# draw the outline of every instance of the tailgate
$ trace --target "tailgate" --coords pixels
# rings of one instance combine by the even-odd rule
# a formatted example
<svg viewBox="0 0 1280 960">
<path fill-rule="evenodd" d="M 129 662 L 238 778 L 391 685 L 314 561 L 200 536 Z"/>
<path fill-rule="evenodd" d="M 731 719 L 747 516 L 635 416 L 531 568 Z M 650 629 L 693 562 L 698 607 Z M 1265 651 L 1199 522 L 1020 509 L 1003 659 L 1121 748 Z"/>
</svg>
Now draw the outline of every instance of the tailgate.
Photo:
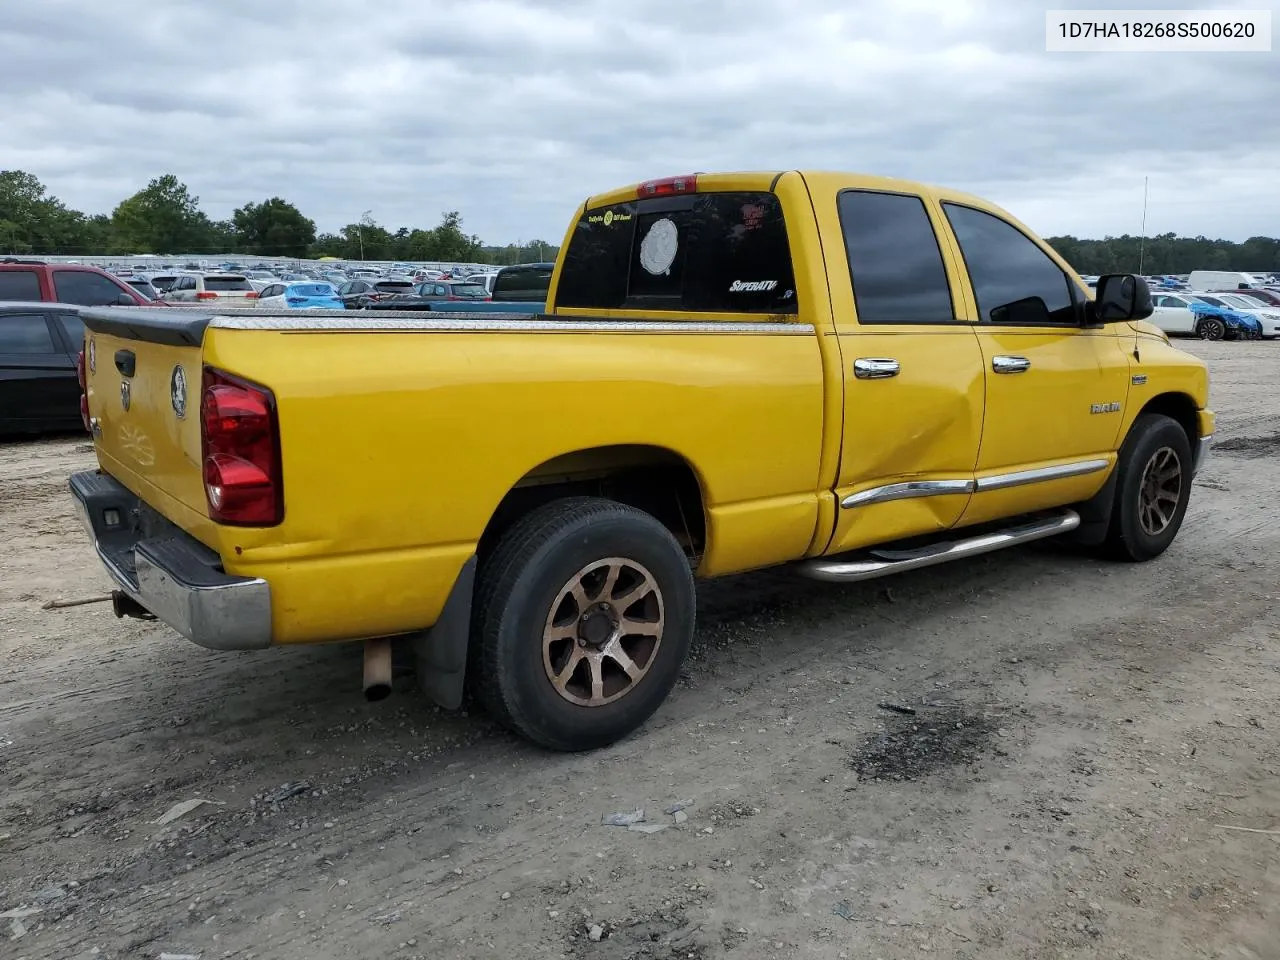
<svg viewBox="0 0 1280 960">
<path fill-rule="evenodd" d="M 180 308 L 105 308 L 83 308 L 86 331 L 86 390 L 97 455 L 102 468 L 171 521 L 196 536 L 209 522 L 201 469 L 201 436 L 199 408 L 203 332 L 210 318 L 207 312 Z"/>
</svg>

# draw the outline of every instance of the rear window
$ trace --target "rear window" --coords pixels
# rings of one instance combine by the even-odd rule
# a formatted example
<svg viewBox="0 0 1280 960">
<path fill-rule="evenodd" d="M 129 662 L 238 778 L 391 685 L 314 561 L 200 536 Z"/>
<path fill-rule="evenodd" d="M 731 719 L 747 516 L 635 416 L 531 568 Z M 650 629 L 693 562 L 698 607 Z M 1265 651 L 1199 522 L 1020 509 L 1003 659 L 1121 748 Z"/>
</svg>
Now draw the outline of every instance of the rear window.
<svg viewBox="0 0 1280 960">
<path fill-rule="evenodd" d="M 413 289 L 413 284 L 408 281 L 381 281 L 374 284 L 375 289 L 384 292 L 411 292 Z"/>
<path fill-rule="evenodd" d="M 488 297 L 488 290 L 483 285 L 472 283 L 463 283 L 461 284 L 453 284 L 451 288 L 453 295 L 464 297 Z"/>
<path fill-rule="evenodd" d="M 287 295 L 302 297 L 331 297 L 337 294 L 331 285 L 323 283 L 315 283 L 313 284 L 294 284 L 288 287 L 286 291 Z"/>
<path fill-rule="evenodd" d="M 217 276 L 204 277 L 204 287 L 205 291 L 220 292 L 253 291 L 253 287 L 244 276 Z"/>
<path fill-rule="evenodd" d="M 38 275 L 34 270 L 0 270 L 0 300 L 31 301 L 38 301 L 42 300 Z"/>
<path fill-rule="evenodd" d="M 775 194 L 762 192 L 736 192 L 653 198 L 587 211 L 576 226 L 564 259 L 555 306 L 603 309 L 629 308 L 699 312 L 796 313 L 797 305 L 790 251 L 781 204 Z"/>
<path fill-rule="evenodd" d="M 545 302 L 549 289 L 553 268 L 549 267 L 528 267 L 505 269 L 498 274 L 493 283 L 492 296 L 495 301 L 522 302 Z"/>
</svg>

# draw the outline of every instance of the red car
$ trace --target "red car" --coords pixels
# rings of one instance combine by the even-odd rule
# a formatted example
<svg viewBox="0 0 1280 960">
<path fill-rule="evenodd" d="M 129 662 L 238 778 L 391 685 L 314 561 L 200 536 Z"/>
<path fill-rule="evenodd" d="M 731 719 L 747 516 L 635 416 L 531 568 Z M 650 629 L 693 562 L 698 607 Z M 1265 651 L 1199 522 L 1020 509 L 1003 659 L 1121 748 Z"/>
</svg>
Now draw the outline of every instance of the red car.
<svg viewBox="0 0 1280 960">
<path fill-rule="evenodd" d="M 150 300 L 122 280 L 96 267 L 74 264 L 63 264 L 9 257 L 0 260 L 0 301 L 55 302 L 88 306 L 114 305 L 159 306 L 158 302 Z"/>
</svg>

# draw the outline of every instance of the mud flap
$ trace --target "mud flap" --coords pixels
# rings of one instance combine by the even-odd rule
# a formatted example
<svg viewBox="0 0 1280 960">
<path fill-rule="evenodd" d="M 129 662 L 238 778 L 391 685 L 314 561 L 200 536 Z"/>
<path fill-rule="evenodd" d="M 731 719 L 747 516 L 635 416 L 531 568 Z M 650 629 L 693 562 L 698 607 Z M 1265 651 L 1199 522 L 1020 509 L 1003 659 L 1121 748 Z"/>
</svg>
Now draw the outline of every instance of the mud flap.
<svg viewBox="0 0 1280 960">
<path fill-rule="evenodd" d="M 1118 462 L 1113 468 L 1106 482 L 1099 492 L 1086 501 L 1071 506 L 1080 516 L 1082 522 L 1076 530 L 1062 538 L 1064 542 L 1084 546 L 1097 546 L 1105 541 L 1110 525 L 1115 499 L 1119 467 Z"/>
<path fill-rule="evenodd" d="M 418 685 L 427 697 L 444 709 L 455 710 L 462 704 L 471 622 L 471 607 L 478 559 L 473 555 L 465 563 L 448 597 L 436 624 L 430 629 L 413 635 L 412 642 Z"/>
</svg>

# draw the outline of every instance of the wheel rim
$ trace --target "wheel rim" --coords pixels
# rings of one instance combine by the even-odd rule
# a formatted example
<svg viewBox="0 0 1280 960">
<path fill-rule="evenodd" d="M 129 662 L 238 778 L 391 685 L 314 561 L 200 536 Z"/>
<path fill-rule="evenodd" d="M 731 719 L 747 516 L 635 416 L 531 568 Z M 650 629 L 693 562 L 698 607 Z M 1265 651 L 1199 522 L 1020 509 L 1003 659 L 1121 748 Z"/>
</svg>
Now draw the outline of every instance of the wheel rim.
<svg viewBox="0 0 1280 960">
<path fill-rule="evenodd" d="M 1202 325 L 1201 333 L 1203 338 L 1207 340 L 1221 340 L 1224 334 L 1224 327 L 1218 320 L 1207 320 Z"/>
<path fill-rule="evenodd" d="M 543 633 L 543 665 L 548 680 L 559 695 L 573 704 L 589 707 L 603 706 L 622 698 L 636 688 L 653 665 L 663 638 L 665 623 L 663 594 L 651 572 L 636 561 L 612 556 L 589 564 L 574 574 L 556 595 L 545 623 Z"/>
<path fill-rule="evenodd" d="M 1158 449 L 1147 462 L 1143 472 L 1139 495 L 1139 521 L 1144 532 L 1152 536 L 1160 535 L 1172 524 L 1180 500 L 1183 483 L 1183 473 L 1181 459 L 1173 449 L 1166 446 Z"/>
</svg>

